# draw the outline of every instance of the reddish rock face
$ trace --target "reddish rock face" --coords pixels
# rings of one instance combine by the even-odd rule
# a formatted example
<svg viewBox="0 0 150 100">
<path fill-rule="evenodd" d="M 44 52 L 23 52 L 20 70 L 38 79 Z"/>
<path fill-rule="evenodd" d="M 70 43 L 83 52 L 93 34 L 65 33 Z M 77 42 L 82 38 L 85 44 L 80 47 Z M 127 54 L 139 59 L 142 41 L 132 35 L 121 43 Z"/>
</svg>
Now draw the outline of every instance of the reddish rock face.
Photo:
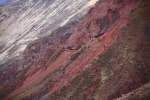
<svg viewBox="0 0 150 100">
<path fill-rule="evenodd" d="M 150 67 L 149 58 L 150 60 L 149 29 L 150 17 L 148 13 L 150 9 L 149 4 L 150 4 L 149 0 L 100 0 L 86 15 L 77 22 L 71 23 L 53 32 L 56 33 L 35 41 L 29 45 L 24 52 L 23 58 L 18 60 L 18 59 L 3 66 L 0 71 L 0 98 L 7 100 L 76 100 L 111 100 L 119 98 L 119 100 L 128 100 L 134 100 L 134 98 L 139 92 L 137 91 L 142 91 L 142 97 L 141 95 L 135 100 L 143 100 L 144 97 L 149 98 L 149 86 L 144 84 L 149 84 L 150 78 Z M 146 92 L 145 86 L 148 88 Z M 131 93 L 133 93 L 133 99 Z"/>
</svg>

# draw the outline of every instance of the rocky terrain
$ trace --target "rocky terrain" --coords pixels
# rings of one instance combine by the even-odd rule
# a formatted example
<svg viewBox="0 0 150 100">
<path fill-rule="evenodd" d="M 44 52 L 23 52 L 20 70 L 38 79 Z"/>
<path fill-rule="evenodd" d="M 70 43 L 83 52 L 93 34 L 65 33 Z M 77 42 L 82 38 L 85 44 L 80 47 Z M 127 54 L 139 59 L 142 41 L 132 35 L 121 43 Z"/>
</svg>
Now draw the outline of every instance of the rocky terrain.
<svg viewBox="0 0 150 100">
<path fill-rule="evenodd" d="M 0 48 L 0 63 L 2 64 L 6 62 L 9 59 L 19 56 L 22 52 L 27 46 L 32 41 L 48 35 L 52 34 L 52 31 L 56 30 L 57 28 L 62 27 L 67 23 L 71 21 L 79 20 L 79 18 L 87 13 L 88 9 L 92 7 L 98 0 L 11 0 L 13 1 L 9 1 L 8 5 L 1 7 L 1 14 L 0 23 L 1 21 L 0 28 L 0 43 L 1 41 Z"/>
<path fill-rule="evenodd" d="M 0 24 L 0 98 L 3 100 L 150 100 L 150 61 L 149 63 L 150 55 L 150 39 L 149 35 L 150 21 L 150 15 L 149 13 L 150 9 L 150 0 L 13 0 L 6 5 L 1 7 Z"/>
</svg>

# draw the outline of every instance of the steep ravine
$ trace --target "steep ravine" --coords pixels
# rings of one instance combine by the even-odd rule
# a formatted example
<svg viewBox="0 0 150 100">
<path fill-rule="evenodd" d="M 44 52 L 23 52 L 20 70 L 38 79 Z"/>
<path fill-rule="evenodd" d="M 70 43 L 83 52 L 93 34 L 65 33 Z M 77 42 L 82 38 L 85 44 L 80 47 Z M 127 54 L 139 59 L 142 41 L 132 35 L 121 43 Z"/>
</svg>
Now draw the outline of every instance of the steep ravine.
<svg viewBox="0 0 150 100">
<path fill-rule="evenodd" d="M 42 37 L 30 43 L 24 51 L 21 59 L 17 59 L 17 60 L 2 66 L 0 70 L 0 97 L 4 100 L 111 100 L 115 99 L 124 100 L 149 100 L 149 95 L 150 91 L 149 87 L 150 75 L 150 65 L 149 61 L 150 57 L 150 39 L 149 37 L 150 17 L 148 13 L 150 10 L 149 4 L 150 4 L 149 0 L 99 0 L 93 8 L 89 10 L 87 14 L 78 21 L 74 21 L 56 30 L 52 34 L 45 37 Z M 145 97 L 147 99 L 142 99 Z"/>
</svg>

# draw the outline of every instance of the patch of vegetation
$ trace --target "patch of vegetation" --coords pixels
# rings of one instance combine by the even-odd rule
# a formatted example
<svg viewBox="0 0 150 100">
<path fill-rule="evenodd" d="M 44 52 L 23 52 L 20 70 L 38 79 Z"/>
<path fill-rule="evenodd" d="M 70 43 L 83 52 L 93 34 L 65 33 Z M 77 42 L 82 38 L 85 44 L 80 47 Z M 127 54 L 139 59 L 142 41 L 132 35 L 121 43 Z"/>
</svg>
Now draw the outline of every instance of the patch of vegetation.
<svg viewBox="0 0 150 100">
<path fill-rule="evenodd" d="M 95 59 L 93 61 L 91 64 L 92 67 L 95 67 L 100 69 L 101 70 L 100 77 L 102 83 L 104 83 L 111 79 L 114 74 L 114 70 L 112 70 L 121 65 L 117 65 L 119 64 L 115 62 L 118 62 L 119 58 L 119 56 L 122 56 L 120 55 L 122 54 L 118 53 L 119 49 L 118 50 L 119 46 L 118 42 L 115 42 L 107 51 L 100 55 Z"/>
<path fill-rule="evenodd" d="M 60 56 L 61 52 L 62 51 L 57 51 L 59 52 L 55 52 L 51 57 L 51 62 L 54 61 Z"/>
<path fill-rule="evenodd" d="M 0 87 L 0 98 L 1 100 L 7 95 L 6 90 L 2 87 Z"/>
</svg>

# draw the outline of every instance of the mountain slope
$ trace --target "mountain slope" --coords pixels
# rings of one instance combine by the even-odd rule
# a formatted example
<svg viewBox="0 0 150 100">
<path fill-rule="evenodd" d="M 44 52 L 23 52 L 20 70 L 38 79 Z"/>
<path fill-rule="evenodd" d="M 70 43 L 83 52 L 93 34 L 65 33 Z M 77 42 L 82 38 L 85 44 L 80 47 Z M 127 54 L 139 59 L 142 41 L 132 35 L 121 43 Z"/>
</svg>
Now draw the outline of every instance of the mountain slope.
<svg viewBox="0 0 150 100">
<path fill-rule="evenodd" d="M 66 25 L 54 31 L 50 36 L 42 37 L 36 40 L 29 44 L 23 53 L 22 59 L 18 59 L 10 64 L 8 63 L 3 65 L 0 71 L 0 89 L 1 97 L 5 100 L 13 99 L 14 100 L 111 100 L 119 98 L 119 99 L 124 100 L 124 94 L 131 93 L 135 91 L 139 91 L 138 87 L 139 88 L 145 88 L 144 84 L 148 84 L 150 79 L 149 70 L 150 72 L 149 65 L 150 51 L 149 40 L 149 25 L 150 17 L 148 14 L 150 1 L 146 0 L 99 0 L 93 8 L 89 10 L 87 14 L 79 20 Z M 148 92 L 142 92 L 145 93 L 150 93 Z M 140 100 L 140 96 L 138 99 Z"/>
</svg>

